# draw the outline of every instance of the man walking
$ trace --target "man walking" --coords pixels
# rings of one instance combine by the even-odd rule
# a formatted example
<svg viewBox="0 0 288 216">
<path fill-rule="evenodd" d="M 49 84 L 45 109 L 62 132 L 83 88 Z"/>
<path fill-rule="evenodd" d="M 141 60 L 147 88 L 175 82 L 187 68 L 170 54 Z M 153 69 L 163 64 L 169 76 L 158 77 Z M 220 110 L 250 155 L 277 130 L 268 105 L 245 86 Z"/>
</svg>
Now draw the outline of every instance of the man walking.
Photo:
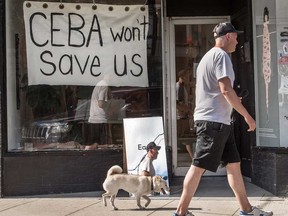
<svg viewBox="0 0 288 216">
<path fill-rule="evenodd" d="M 233 84 L 235 77 L 233 68 L 229 53 L 234 52 L 237 44 L 237 35 L 242 32 L 236 30 L 231 23 L 226 22 L 216 25 L 213 31 L 215 40 L 215 46 L 206 53 L 200 62 L 197 69 L 196 88 L 196 105 L 194 113 L 194 118 L 197 136 L 196 150 L 192 164 L 184 180 L 183 187 L 183 191 L 177 209 L 173 216 L 194 216 L 188 210 L 189 203 L 194 195 L 199 184 L 202 174 L 207 170 L 216 172 L 220 163 L 226 165 L 228 182 L 233 191 L 241 209 L 240 215 L 267 216 L 273 215 L 273 212 L 266 212 L 252 206 L 248 200 L 240 167 L 240 158 L 232 131 L 231 120 L 230 116 L 233 108 L 242 115 L 248 126 L 248 131 L 254 131 L 256 127 L 255 121 L 250 115 L 242 104 L 240 99 L 233 89 Z"/>
</svg>

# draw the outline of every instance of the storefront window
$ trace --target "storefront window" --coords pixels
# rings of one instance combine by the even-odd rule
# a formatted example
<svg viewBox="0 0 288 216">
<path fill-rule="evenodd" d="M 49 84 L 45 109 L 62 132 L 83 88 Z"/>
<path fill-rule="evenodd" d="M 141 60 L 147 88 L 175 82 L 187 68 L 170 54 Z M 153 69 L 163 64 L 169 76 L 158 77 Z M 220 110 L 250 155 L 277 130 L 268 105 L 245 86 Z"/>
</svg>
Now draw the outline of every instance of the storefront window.
<svg viewBox="0 0 288 216">
<path fill-rule="evenodd" d="M 117 19 L 117 6 L 121 5 L 126 13 L 132 13 L 132 6 L 139 5 L 139 12 L 144 4 L 144 1 L 111 1 L 106 6 L 109 13 L 114 14 L 109 29 L 115 41 L 115 45 L 105 44 L 104 27 L 100 25 L 108 20 L 101 20 L 101 15 L 93 11 L 100 10 L 108 2 L 94 1 L 52 1 L 63 6 L 63 13 L 50 11 L 46 14 L 45 10 L 53 8 L 52 2 L 41 2 L 41 10 L 29 11 L 33 9 L 35 1 L 26 2 L 15 0 L 8 0 L 6 4 L 6 26 L 7 112 L 8 152 L 71 150 L 94 150 L 112 148 L 123 148 L 123 118 L 127 118 L 151 116 L 162 116 L 162 90 L 161 23 L 160 5 L 152 1 L 148 1 L 146 10 L 148 10 L 147 22 L 141 17 L 134 20 L 129 16 L 131 20 L 137 23 L 133 26 L 128 26 L 130 20 Z M 97 34 L 99 49 L 106 45 L 110 51 L 116 49 L 111 58 L 114 63 L 120 60 L 116 54 L 122 53 L 123 65 L 111 68 L 119 74 L 134 72 L 135 79 L 117 80 L 112 76 L 105 74 L 98 77 L 100 62 L 104 72 L 109 66 L 110 56 L 105 57 L 106 53 L 97 54 L 97 46 L 91 47 L 93 42 L 91 38 Z M 122 50 L 116 43 L 117 37 L 122 37 L 113 31 L 117 28 L 124 29 L 123 39 L 128 44 L 138 40 L 144 42 L 146 51 L 140 50 L 140 46 L 133 46 L 132 57 L 125 53 L 125 46 Z M 78 73 L 83 75 L 88 70 L 96 77 L 92 82 L 88 77 L 88 84 L 83 81 L 82 76 L 74 76 L 74 80 L 69 78 Z M 43 63 L 38 72 L 46 75 L 45 79 L 34 76 L 39 60 Z M 147 76 L 147 84 L 140 83 L 136 76 L 140 76 L 140 72 Z M 35 48 L 44 47 L 46 51 L 40 50 L 39 59 L 31 47 L 36 44 Z M 70 26 L 63 30 L 60 28 L 66 17 Z M 143 53 L 147 56 L 146 65 L 139 63 Z M 84 24 L 89 26 L 90 34 L 84 37 Z M 47 48 L 49 43 L 51 48 L 56 47 L 55 51 L 64 52 L 60 56 Z M 68 76 L 60 78 L 52 78 L 55 73 L 61 73 Z M 71 3 L 76 7 L 72 12 L 65 12 Z M 83 39 L 83 44 L 73 37 L 73 33 Z M 47 29 L 41 28 L 48 19 L 50 27 Z M 69 39 L 61 38 L 61 34 L 69 35 Z M 88 3 L 91 8 L 90 12 L 85 11 Z M 144 40 L 145 32 L 144 25 L 147 25 L 147 34 Z M 73 49 L 77 49 L 80 48 L 73 54 L 68 53 Z M 77 20 L 78 24 L 73 26 L 73 19 Z M 91 22 L 87 22 L 88 16 L 92 17 Z M 28 38 L 29 34 L 32 41 L 29 45 Z M 24 19 L 28 15 L 28 23 Z M 129 60 L 133 66 L 129 68 Z M 69 51 L 67 44 L 72 47 Z M 84 59 L 85 52 L 87 55 Z"/>
<path fill-rule="evenodd" d="M 255 47 L 254 51 L 256 56 L 255 63 L 256 97 L 257 106 L 256 109 L 258 125 L 257 134 L 258 141 L 257 145 L 261 146 L 276 147 L 288 147 L 288 137 L 286 132 L 288 124 L 288 107 L 287 92 L 288 58 L 288 50 L 287 52 L 288 42 L 287 38 L 288 32 L 288 21 L 287 10 L 288 8 L 287 1 L 283 0 L 265 1 L 258 0 L 253 2 L 254 8 L 255 38 Z"/>
</svg>

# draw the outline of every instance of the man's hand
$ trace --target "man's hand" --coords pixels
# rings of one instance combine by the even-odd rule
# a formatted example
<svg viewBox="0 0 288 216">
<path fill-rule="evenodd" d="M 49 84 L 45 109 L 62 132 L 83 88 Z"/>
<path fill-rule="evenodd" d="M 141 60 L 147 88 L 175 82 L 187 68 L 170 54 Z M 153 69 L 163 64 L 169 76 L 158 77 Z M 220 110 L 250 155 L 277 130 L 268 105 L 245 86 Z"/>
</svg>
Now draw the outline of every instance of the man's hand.
<svg viewBox="0 0 288 216">
<path fill-rule="evenodd" d="M 255 121 L 248 112 L 241 102 L 242 98 L 237 96 L 236 93 L 232 87 L 230 80 L 228 77 L 224 77 L 218 81 L 220 89 L 223 95 L 227 101 L 238 113 L 244 117 L 245 121 L 248 125 L 248 131 L 254 131 L 256 128 L 256 123 Z"/>
<path fill-rule="evenodd" d="M 247 123 L 249 128 L 248 128 L 247 132 L 248 130 L 248 132 L 255 131 L 256 127 L 256 123 L 254 119 L 250 116 L 247 118 L 246 117 L 244 118 L 246 122 Z"/>
</svg>

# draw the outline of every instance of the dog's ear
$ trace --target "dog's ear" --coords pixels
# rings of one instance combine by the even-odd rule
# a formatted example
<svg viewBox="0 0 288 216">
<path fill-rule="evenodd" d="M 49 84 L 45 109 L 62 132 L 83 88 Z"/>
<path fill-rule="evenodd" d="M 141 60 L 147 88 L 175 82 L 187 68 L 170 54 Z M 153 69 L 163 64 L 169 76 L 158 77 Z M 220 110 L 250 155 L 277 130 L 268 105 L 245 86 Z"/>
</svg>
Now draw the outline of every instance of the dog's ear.
<svg viewBox="0 0 288 216">
<path fill-rule="evenodd" d="M 155 176 L 155 183 L 159 186 L 160 186 L 162 178 L 159 176 Z"/>
</svg>

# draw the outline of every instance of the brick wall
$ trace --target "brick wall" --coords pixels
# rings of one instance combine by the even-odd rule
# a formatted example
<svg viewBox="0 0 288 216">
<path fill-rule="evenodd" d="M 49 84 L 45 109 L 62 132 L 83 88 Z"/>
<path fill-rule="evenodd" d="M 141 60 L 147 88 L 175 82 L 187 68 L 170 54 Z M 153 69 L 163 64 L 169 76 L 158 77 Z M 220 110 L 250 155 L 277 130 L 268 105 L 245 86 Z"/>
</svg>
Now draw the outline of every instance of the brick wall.
<svg viewBox="0 0 288 216">
<path fill-rule="evenodd" d="M 288 192 L 288 174 L 287 170 L 288 170 L 288 148 L 279 148 L 257 147 L 252 148 L 252 174 L 251 178 L 253 183 L 278 196 L 287 196 Z"/>
</svg>

